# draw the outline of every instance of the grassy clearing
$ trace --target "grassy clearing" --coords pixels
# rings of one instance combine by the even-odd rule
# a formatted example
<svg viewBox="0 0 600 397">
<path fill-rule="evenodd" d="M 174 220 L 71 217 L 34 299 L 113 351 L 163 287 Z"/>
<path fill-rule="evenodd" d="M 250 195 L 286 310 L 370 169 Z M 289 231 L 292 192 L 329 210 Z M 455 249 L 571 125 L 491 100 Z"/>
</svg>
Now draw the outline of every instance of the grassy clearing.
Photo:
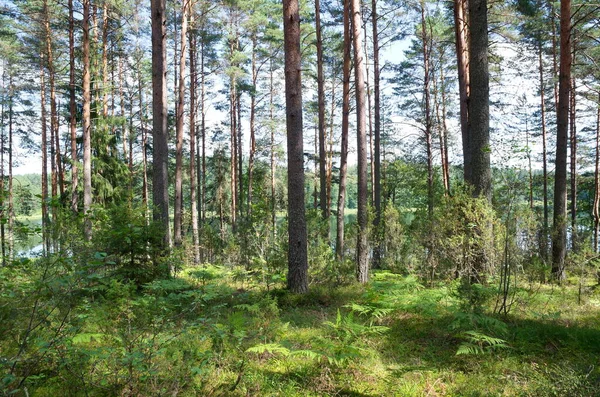
<svg viewBox="0 0 600 397">
<path fill-rule="evenodd" d="M 600 291 L 586 288 L 584 301 L 578 305 L 578 290 L 573 286 L 528 285 L 517 292 L 517 301 L 508 317 L 496 317 L 488 312 L 495 302 L 492 296 L 484 313 L 464 312 L 454 284 L 425 288 L 414 278 L 378 272 L 369 286 L 313 286 L 309 294 L 298 296 L 279 289 L 267 291 L 251 283 L 244 289 L 237 288 L 228 269 L 217 267 L 185 270 L 175 279 L 147 284 L 141 291 L 130 285 L 94 280 L 72 306 L 67 323 L 57 326 L 64 313 L 50 312 L 50 322 L 35 331 L 21 370 L 3 380 L 5 389 L 38 396 L 182 395 L 233 396 L 600 396 Z M 10 329 L 0 332 L 5 369 L 16 348 L 11 344 Z M 464 346 L 472 348 L 471 354 L 456 354 Z"/>
</svg>

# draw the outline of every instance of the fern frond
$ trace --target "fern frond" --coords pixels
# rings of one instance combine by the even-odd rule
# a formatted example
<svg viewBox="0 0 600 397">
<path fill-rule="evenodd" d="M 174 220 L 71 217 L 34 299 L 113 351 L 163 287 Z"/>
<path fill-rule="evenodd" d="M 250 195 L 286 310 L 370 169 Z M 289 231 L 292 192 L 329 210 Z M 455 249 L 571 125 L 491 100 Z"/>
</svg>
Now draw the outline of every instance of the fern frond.
<svg viewBox="0 0 600 397">
<path fill-rule="evenodd" d="M 279 354 L 286 357 L 291 354 L 290 350 L 279 344 L 275 343 L 271 343 L 267 344 L 262 344 L 256 345 L 247 349 L 246 352 L 249 353 L 263 354 L 263 353 L 267 352 L 271 354 Z"/>
</svg>

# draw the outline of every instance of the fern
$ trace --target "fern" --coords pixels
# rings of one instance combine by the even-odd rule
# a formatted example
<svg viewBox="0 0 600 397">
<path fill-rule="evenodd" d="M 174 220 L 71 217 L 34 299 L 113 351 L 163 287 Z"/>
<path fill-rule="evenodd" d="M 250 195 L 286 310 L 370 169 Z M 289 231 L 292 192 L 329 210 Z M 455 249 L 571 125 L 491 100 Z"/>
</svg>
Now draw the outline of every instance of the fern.
<svg viewBox="0 0 600 397">
<path fill-rule="evenodd" d="M 471 330 L 460 333 L 457 337 L 466 340 L 459 347 L 455 355 L 473 355 L 482 354 L 496 350 L 509 348 L 509 346 L 505 340 L 487 335 L 480 332 Z"/>
<path fill-rule="evenodd" d="M 277 343 L 269 343 L 263 344 L 256 345 L 247 349 L 246 352 L 249 353 L 264 354 L 265 352 L 276 355 L 276 354 L 281 355 L 285 357 L 290 356 L 292 352 L 287 348 Z"/>
</svg>

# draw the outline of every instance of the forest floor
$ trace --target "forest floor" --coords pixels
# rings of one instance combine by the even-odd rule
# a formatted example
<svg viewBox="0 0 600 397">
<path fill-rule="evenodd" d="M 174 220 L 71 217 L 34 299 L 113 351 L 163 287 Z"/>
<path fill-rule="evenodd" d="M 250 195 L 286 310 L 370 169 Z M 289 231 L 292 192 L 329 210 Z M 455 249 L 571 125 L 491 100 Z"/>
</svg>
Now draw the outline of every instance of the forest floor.
<svg viewBox="0 0 600 397">
<path fill-rule="evenodd" d="M 11 297 L 13 317 L 22 309 L 23 322 L 0 325 L 0 368 L 5 392 L 35 396 L 420 396 L 600 396 L 600 290 L 590 285 L 581 290 L 575 285 L 556 286 L 522 282 L 509 299 L 510 311 L 505 315 L 493 314 L 496 303 L 495 287 L 481 288 L 478 296 L 486 297 L 483 311 L 467 309 L 456 282 L 426 288 L 414 278 L 379 271 L 367 286 L 312 285 L 309 293 L 295 296 L 282 289 L 266 289 L 262 283 L 224 268 L 212 266 L 182 270 L 174 279 L 153 282 L 142 287 L 88 276 L 86 290 L 74 291 L 66 279 L 46 280 L 56 294 L 67 291 L 72 299 L 68 311 L 63 308 L 66 297 L 35 299 L 36 309 L 20 304 L 33 297 L 23 287 Z M 38 326 L 28 334 L 29 341 L 23 350 L 11 333 L 24 334 L 27 320 L 45 313 Z M 7 295 L 0 294 L 2 310 L 7 311 Z M 15 366 L 7 358 L 17 356 Z"/>
</svg>

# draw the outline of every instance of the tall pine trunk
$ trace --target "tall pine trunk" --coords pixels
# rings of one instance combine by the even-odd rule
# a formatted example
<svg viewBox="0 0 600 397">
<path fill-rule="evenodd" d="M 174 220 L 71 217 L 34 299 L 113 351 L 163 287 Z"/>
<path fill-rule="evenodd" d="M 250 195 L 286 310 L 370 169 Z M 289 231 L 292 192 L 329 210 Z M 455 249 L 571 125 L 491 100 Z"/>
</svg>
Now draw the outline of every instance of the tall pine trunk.
<svg viewBox="0 0 600 397">
<path fill-rule="evenodd" d="M 378 18 L 377 9 L 377 0 L 372 0 L 372 18 L 373 40 L 373 51 L 374 73 L 373 81 L 374 95 L 374 146 L 373 171 L 373 190 L 375 217 L 373 226 L 375 230 L 376 238 L 373 256 L 373 268 L 379 268 L 381 259 L 382 249 L 383 232 L 380 226 L 382 218 L 381 187 L 381 127 L 380 80 L 379 47 Z"/>
<path fill-rule="evenodd" d="M 168 137 L 167 118 L 168 114 L 167 103 L 166 36 L 166 0 L 152 0 L 151 6 L 152 20 L 152 54 L 153 128 L 152 132 L 153 140 L 153 171 L 152 175 L 153 181 L 153 219 L 162 226 L 162 249 L 166 251 L 171 247 L 169 212 L 168 176 Z"/>
<path fill-rule="evenodd" d="M 552 277 L 559 282 L 566 278 L 565 270 L 566 245 L 567 237 L 566 227 L 567 221 L 566 207 L 567 189 L 567 159 L 568 139 L 571 69 L 572 64 L 571 47 L 571 0 L 561 0 L 560 9 L 560 64 L 558 97 L 557 120 L 556 156 L 555 167 L 554 206 L 552 242 Z"/>
<path fill-rule="evenodd" d="M 283 0 L 285 68 L 286 117 L 287 133 L 288 165 L 288 268 L 287 286 L 292 292 L 303 293 L 308 290 L 307 235 L 304 202 L 303 130 L 302 109 L 301 58 L 300 42 L 301 38 L 300 27 L 299 4 L 298 0 Z"/>
<path fill-rule="evenodd" d="M 320 9 L 320 0 L 315 0 L 315 21 L 316 39 L 317 61 L 317 81 L 318 103 L 318 148 L 319 170 L 319 204 L 321 213 L 323 220 L 327 222 L 329 218 L 327 202 L 326 177 L 326 159 L 325 104 L 325 85 L 323 69 L 323 45 L 321 28 Z M 329 227 L 324 228 L 324 235 L 328 237 Z"/>
<path fill-rule="evenodd" d="M 357 278 L 360 283 L 366 283 L 369 278 L 368 243 L 368 188 L 366 122 L 366 96 L 364 72 L 366 60 L 363 51 L 362 41 L 363 39 L 361 10 L 360 0 L 351 0 L 353 39 L 354 64 L 356 99 L 357 131 L 358 185 L 357 210 L 357 221 L 358 225 L 356 259 L 356 264 Z"/>
<path fill-rule="evenodd" d="M 183 152 L 184 118 L 185 86 L 185 70 L 187 50 L 186 46 L 187 40 L 188 9 L 189 5 L 189 0 L 182 0 L 182 8 L 180 40 L 181 45 L 179 61 L 179 75 L 178 94 L 176 114 L 176 157 L 175 180 L 174 224 L 174 243 L 176 247 L 182 245 L 183 213 Z M 194 112 L 191 108 L 189 112 Z"/>
<path fill-rule="evenodd" d="M 41 179 L 41 199 L 42 221 L 42 232 L 43 248 L 44 254 L 49 253 L 50 243 L 48 233 L 49 224 L 48 211 L 48 173 L 47 166 L 48 160 L 47 141 L 47 122 L 46 99 L 46 87 L 45 78 L 44 55 L 42 50 L 40 57 L 40 90 L 41 142 L 42 172 Z"/>
<path fill-rule="evenodd" d="M 548 164 L 547 159 L 548 155 L 547 150 L 547 138 L 546 117 L 545 94 L 545 87 L 543 57 L 541 40 L 538 44 L 538 66 L 540 85 L 540 106 L 541 120 L 542 142 L 542 156 L 543 178 L 543 222 L 541 234 L 541 239 L 540 243 L 541 247 L 541 255 L 544 261 L 548 262 L 549 257 L 548 252 L 549 213 L 548 198 Z"/>
<path fill-rule="evenodd" d="M 190 183 L 190 205 L 192 233 L 193 252 L 194 264 L 200 264 L 200 252 L 199 231 L 197 193 L 196 161 L 197 157 L 196 150 L 196 54 L 196 37 L 191 30 L 188 35 L 189 45 L 190 92 L 189 119 L 190 155 L 189 173 Z M 194 29 L 194 20 L 193 5 L 190 3 L 190 27 Z"/>
<path fill-rule="evenodd" d="M 82 116 L 83 122 L 83 185 L 84 189 L 83 194 L 83 207 L 85 219 L 84 222 L 84 236 L 87 241 L 91 241 L 92 233 L 91 214 L 89 213 L 92 203 L 92 184 L 91 179 L 92 175 L 91 138 L 91 89 L 90 66 L 90 28 L 89 24 L 90 18 L 90 0 L 83 0 L 83 34 L 82 41 L 83 63 L 83 112 Z"/>
<path fill-rule="evenodd" d="M 464 179 L 469 181 L 470 177 L 469 173 L 471 169 L 471 153 L 469 141 L 469 99 L 470 95 L 469 52 L 468 44 L 469 30 L 469 25 L 467 19 L 466 4 L 466 0 L 454 0 L 454 15 L 455 37 L 458 75 L 460 114 L 460 121 L 464 163 Z"/>
<path fill-rule="evenodd" d="M 73 0 L 68 0 L 69 16 L 69 97 L 69 122 L 70 138 L 71 160 L 71 209 L 74 213 L 78 213 L 78 165 L 76 119 L 77 121 L 76 111 L 75 59 L 74 26 L 74 19 Z"/>
<path fill-rule="evenodd" d="M 344 17 L 343 48 L 344 53 L 343 60 L 342 116 L 342 130 L 340 154 L 340 170 L 337 209 L 336 236 L 336 257 L 340 262 L 344 256 L 345 200 L 346 193 L 347 173 L 348 139 L 350 106 L 350 95 L 351 51 L 351 41 L 350 0 L 344 0 L 344 4 L 343 19 Z"/>
</svg>

